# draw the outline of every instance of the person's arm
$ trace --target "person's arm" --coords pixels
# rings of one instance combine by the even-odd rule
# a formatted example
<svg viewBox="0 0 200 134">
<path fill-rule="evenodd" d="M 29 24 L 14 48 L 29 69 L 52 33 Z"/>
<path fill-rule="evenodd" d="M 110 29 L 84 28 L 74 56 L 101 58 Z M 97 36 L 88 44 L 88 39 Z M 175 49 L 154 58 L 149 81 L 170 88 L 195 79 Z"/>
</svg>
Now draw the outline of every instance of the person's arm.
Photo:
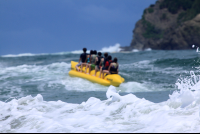
<svg viewBox="0 0 200 134">
<path fill-rule="evenodd" d="M 84 62 L 85 64 L 87 61 L 87 54 Z"/>
<path fill-rule="evenodd" d="M 90 58 L 90 55 L 87 55 L 86 62 L 87 63 L 88 62 L 88 58 Z"/>
<path fill-rule="evenodd" d="M 109 65 L 108 71 L 110 71 L 110 70 L 112 63 Z"/>
<path fill-rule="evenodd" d="M 101 58 L 101 60 L 99 64 L 99 66 L 101 66 L 103 61 L 104 61 L 104 58 Z"/>
<path fill-rule="evenodd" d="M 80 63 L 82 55 L 80 55 L 79 62 L 77 63 Z"/>
<path fill-rule="evenodd" d="M 96 57 L 95 60 L 95 66 L 97 61 L 98 61 L 98 57 Z"/>
<path fill-rule="evenodd" d="M 80 64 L 81 58 L 80 56 L 78 64 L 79 62 Z"/>
<path fill-rule="evenodd" d="M 117 69 L 117 73 L 118 75 L 119 64 L 117 63 L 118 64 Z"/>
<path fill-rule="evenodd" d="M 91 65 L 92 57 L 92 56 L 90 56 L 90 63 Z"/>
</svg>

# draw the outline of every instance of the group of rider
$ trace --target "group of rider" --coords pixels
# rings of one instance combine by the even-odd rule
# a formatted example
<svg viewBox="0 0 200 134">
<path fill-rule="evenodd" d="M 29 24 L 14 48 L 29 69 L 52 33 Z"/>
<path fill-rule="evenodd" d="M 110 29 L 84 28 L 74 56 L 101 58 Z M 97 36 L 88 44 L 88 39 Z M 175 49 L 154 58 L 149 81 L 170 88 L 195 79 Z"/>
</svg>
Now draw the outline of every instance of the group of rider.
<svg viewBox="0 0 200 134">
<path fill-rule="evenodd" d="M 83 72 L 82 71 L 83 66 L 85 66 L 85 72 L 83 73 L 89 74 L 90 74 L 91 70 L 95 70 L 95 74 L 92 76 L 96 76 L 97 71 L 100 71 L 99 76 L 100 79 L 102 73 L 102 77 L 104 80 L 104 73 L 109 74 L 118 74 L 118 66 L 119 66 L 117 61 L 119 60 L 115 57 L 112 61 L 112 57 L 110 54 L 109 56 L 107 52 L 104 53 L 104 57 L 102 57 L 102 53 L 100 52 L 98 52 L 98 54 L 96 50 L 90 50 L 90 54 L 88 54 L 86 53 L 87 49 L 85 48 L 83 48 L 83 52 L 80 56 L 78 64 L 77 63 L 76 68 L 79 72 Z M 87 73 L 87 68 L 89 68 L 89 72 Z M 79 68 L 81 65 L 81 71 Z"/>
</svg>

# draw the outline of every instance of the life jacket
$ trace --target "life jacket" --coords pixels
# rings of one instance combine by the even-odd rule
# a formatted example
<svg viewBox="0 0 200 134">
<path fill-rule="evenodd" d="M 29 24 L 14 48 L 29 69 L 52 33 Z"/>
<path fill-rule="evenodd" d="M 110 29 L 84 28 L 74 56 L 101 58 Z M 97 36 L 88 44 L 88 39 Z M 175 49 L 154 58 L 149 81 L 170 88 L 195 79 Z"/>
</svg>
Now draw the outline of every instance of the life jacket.
<svg viewBox="0 0 200 134">
<path fill-rule="evenodd" d="M 99 64 L 100 67 L 104 67 L 103 61 L 102 63 L 100 60 L 101 64 Z M 103 56 L 101 59 L 102 61 Z"/>
<path fill-rule="evenodd" d="M 87 59 L 87 63 L 91 62 L 90 61 L 91 56 L 90 58 L 91 55 L 86 55 L 88 56 Z"/>
<path fill-rule="evenodd" d="M 110 61 L 106 61 L 105 66 L 107 69 L 109 67 L 112 62 L 112 60 L 108 60 Z"/>
<path fill-rule="evenodd" d="M 105 56 L 104 61 L 102 66 L 106 67 L 105 66 L 107 60 L 108 62 L 108 58 L 106 57 Z"/>
</svg>

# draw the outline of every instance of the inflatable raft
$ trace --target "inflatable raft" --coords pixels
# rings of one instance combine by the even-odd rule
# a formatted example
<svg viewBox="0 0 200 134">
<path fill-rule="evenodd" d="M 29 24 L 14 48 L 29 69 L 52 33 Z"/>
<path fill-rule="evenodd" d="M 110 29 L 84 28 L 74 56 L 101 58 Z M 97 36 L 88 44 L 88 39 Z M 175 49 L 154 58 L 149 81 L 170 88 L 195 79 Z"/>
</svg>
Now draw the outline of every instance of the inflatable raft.
<svg viewBox="0 0 200 134">
<path fill-rule="evenodd" d="M 96 74 L 96 76 L 93 76 L 95 72 L 95 70 L 93 70 L 89 73 L 91 74 L 87 74 L 83 73 L 85 72 L 85 67 L 83 67 L 82 71 L 84 72 L 80 72 L 76 71 L 76 70 L 75 66 L 79 63 L 77 62 L 71 61 L 71 71 L 69 71 L 69 75 L 73 77 L 78 77 L 86 79 L 92 82 L 107 86 L 113 85 L 114 86 L 118 87 L 120 84 L 124 82 L 124 78 L 123 78 L 118 74 L 114 74 L 106 75 L 104 72 L 104 80 L 101 76 L 101 78 L 99 78 L 99 72 L 100 74 L 99 70 Z M 87 72 L 86 73 L 90 72 L 89 71 L 89 68 L 87 68 Z M 80 70 L 80 67 L 79 68 Z"/>
</svg>

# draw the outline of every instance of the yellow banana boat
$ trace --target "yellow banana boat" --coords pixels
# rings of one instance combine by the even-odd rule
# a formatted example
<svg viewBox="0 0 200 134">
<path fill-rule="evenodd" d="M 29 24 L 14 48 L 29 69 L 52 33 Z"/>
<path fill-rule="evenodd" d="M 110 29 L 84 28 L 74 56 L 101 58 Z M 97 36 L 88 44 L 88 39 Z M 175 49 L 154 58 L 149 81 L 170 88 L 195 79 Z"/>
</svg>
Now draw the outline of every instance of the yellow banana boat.
<svg viewBox="0 0 200 134">
<path fill-rule="evenodd" d="M 104 72 L 104 80 L 101 76 L 101 78 L 99 78 L 99 72 L 100 74 L 99 70 L 96 74 L 96 76 L 92 76 L 95 74 L 95 70 L 93 70 L 89 73 L 91 74 L 87 74 L 83 73 L 85 72 L 85 67 L 83 67 L 82 71 L 84 72 L 80 72 L 76 71 L 76 70 L 75 66 L 79 63 L 77 62 L 71 61 L 71 71 L 69 71 L 69 75 L 73 77 L 78 77 L 86 79 L 92 82 L 107 86 L 113 85 L 114 86 L 118 87 L 120 84 L 124 82 L 124 78 L 123 78 L 118 74 L 114 74 L 106 75 Z M 89 72 L 89 68 L 88 67 L 86 72 Z M 80 67 L 79 68 L 80 70 Z"/>
</svg>

